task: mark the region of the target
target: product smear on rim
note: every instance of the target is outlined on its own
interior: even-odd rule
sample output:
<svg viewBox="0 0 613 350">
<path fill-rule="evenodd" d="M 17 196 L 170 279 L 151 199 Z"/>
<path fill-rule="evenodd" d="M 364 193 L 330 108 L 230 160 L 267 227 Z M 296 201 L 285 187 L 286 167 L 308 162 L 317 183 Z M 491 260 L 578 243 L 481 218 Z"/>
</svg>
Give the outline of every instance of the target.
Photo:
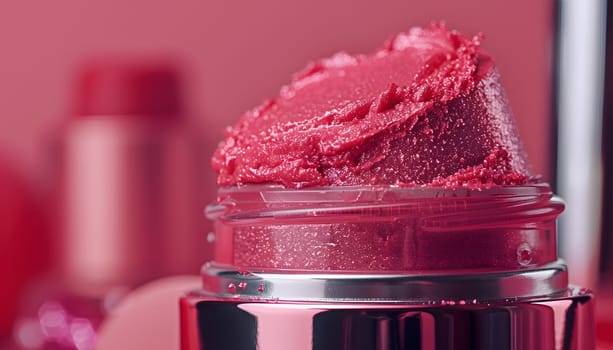
<svg viewBox="0 0 613 350">
<path fill-rule="evenodd" d="M 342 52 L 311 64 L 295 76 L 291 84 L 283 87 L 277 98 L 245 113 L 235 126 L 227 129 L 226 138 L 219 146 L 212 160 L 212 166 L 218 174 L 218 184 L 222 186 L 262 183 L 275 183 L 290 187 L 373 184 L 421 185 L 482 188 L 497 185 L 517 185 L 532 181 L 532 177 L 498 73 L 491 58 L 480 49 L 481 36 L 468 37 L 438 24 L 425 28 L 413 28 L 409 31 L 395 36 L 371 55 L 351 55 Z"/>
</svg>

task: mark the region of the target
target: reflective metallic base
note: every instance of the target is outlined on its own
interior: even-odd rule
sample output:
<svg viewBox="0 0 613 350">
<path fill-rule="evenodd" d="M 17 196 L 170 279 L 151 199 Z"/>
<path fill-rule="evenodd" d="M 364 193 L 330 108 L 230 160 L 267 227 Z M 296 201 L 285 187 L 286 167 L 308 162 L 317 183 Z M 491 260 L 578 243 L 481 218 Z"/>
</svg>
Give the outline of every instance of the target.
<svg viewBox="0 0 613 350">
<path fill-rule="evenodd" d="M 475 300 L 449 300 L 413 305 L 408 304 L 372 303 L 279 302 L 237 298 L 218 298 L 192 293 L 181 300 L 181 337 L 183 350 L 205 349 L 210 350 L 386 350 L 406 349 L 427 350 L 465 349 L 526 350 L 594 350 L 593 301 L 591 294 L 575 289 L 570 289 L 556 297 L 491 303 L 481 303 Z"/>
<path fill-rule="evenodd" d="M 402 304 L 426 304 L 448 300 L 481 301 L 497 301 L 511 299 L 544 297 L 566 293 L 568 285 L 568 275 L 566 267 L 561 260 L 538 268 L 509 271 L 483 271 L 479 273 L 445 274 L 406 273 L 393 275 L 389 274 L 356 274 L 270 273 L 254 271 L 247 272 L 213 264 L 206 264 L 202 270 L 203 288 L 207 295 L 224 298 L 236 298 L 272 301 L 327 302 L 391 303 Z"/>
</svg>

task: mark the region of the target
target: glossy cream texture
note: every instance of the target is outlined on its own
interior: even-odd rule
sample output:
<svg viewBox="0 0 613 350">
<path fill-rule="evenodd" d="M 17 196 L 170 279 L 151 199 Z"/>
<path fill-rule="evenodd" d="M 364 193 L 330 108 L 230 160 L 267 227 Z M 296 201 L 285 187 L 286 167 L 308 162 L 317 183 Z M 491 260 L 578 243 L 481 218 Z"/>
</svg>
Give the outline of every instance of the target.
<svg viewBox="0 0 613 350">
<path fill-rule="evenodd" d="M 350 55 L 343 52 L 311 64 L 280 91 L 279 96 L 244 114 L 236 125 L 227 129 L 226 136 L 213 156 L 212 165 L 218 176 L 218 184 L 224 186 L 271 183 L 292 187 L 371 184 L 422 185 L 447 187 L 487 188 L 497 185 L 516 185 L 530 182 L 532 178 L 498 73 L 490 57 L 480 51 L 480 36 L 469 38 L 438 24 L 425 28 L 414 28 L 391 39 L 382 48 L 369 55 Z"/>
</svg>

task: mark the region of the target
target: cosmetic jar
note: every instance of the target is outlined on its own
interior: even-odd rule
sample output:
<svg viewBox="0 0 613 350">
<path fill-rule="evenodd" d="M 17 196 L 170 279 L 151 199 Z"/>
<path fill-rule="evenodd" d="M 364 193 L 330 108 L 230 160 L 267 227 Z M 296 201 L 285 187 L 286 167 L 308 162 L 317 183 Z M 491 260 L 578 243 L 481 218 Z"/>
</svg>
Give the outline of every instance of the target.
<svg viewBox="0 0 613 350">
<path fill-rule="evenodd" d="M 564 208 L 563 202 L 553 195 L 548 184 L 531 184 L 523 186 L 500 186 L 483 189 L 386 186 L 348 186 L 290 189 L 273 185 L 252 185 L 219 189 L 217 202 L 205 208 L 207 217 L 214 221 L 215 259 L 202 268 L 202 289 L 187 294 L 181 301 L 181 338 L 183 350 L 202 349 L 268 350 L 401 349 L 535 349 L 594 349 L 593 297 L 590 291 L 569 285 L 566 265 L 558 258 L 556 243 L 556 220 Z"/>
</svg>

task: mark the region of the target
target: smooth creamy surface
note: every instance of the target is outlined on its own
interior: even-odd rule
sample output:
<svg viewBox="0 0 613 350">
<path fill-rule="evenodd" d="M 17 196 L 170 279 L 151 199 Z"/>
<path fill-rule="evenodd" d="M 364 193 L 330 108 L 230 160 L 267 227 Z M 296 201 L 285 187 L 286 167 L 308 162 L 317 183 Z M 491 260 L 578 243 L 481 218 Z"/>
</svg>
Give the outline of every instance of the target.
<svg viewBox="0 0 613 350">
<path fill-rule="evenodd" d="M 280 91 L 279 96 L 244 114 L 234 127 L 228 128 L 225 140 L 221 143 L 212 159 L 212 166 L 218 174 L 218 184 L 222 186 L 269 183 L 281 184 L 288 187 L 373 184 L 417 185 L 484 188 L 496 185 L 513 185 L 527 183 L 532 178 L 498 74 L 490 57 L 480 51 L 480 37 L 469 38 L 437 24 L 426 28 L 413 28 L 408 33 L 398 34 L 372 55 L 352 55 L 341 53 L 311 64 Z"/>
</svg>

